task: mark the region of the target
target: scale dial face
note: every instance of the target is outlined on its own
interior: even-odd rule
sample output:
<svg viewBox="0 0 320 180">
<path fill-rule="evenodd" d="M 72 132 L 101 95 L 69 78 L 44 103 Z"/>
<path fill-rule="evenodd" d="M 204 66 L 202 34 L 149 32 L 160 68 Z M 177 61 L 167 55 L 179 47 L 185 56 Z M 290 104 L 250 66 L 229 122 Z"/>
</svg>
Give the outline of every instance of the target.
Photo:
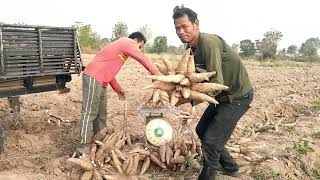
<svg viewBox="0 0 320 180">
<path fill-rule="evenodd" d="M 145 130 L 146 136 L 148 141 L 152 144 L 156 146 L 159 146 L 165 144 L 169 142 L 173 139 L 173 129 L 171 125 L 166 121 L 162 119 L 158 118 L 151 120 L 147 123 Z"/>
</svg>

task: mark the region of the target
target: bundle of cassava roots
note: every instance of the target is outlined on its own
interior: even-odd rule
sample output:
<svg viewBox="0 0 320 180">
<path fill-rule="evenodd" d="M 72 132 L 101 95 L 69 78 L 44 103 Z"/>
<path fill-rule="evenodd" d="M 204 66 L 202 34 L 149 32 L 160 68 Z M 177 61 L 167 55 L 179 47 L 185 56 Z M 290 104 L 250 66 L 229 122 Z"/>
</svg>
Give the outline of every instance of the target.
<svg viewBox="0 0 320 180">
<path fill-rule="evenodd" d="M 214 97 L 212 97 L 215 92 L 225 90 L 229 87 L 220 84 L 208 82 L 211 77 L 215 75 L 216 72 L 210 72 L 196 73 L 196 69 L 194 60 L 194 56 L 190 54 L 191 50 L 192 49 L 188 49 L 183 55 L 181 60 L 175 68 L 174 63 L 165 58 L 162 59 L 164 65 L 160 64 L 156 64 L 158 68 L 162 75 L 156 75 L 146 76 L 154 81 L 152 84 L 144 88 L 146 89 L 150 88 L 154 89 L 153 93 L 151 97 L 147 99 L 146 105 L 151 108 L 161 106 L 159 105 L 171 106 L 175 106 L 179 100 L 183 99 L 187 99 L 194 100 L 201 102 L 207 102 L 211 103 L 218 104 Z M 211 93 L 211 96 L 210 96 L 206 93 Z"/>
<path fill-rule="evenodd" d="M 78 165 L 85 171 L 81 177 L 82 180 L 89 180 L 94 179 L 98 180 L 107 179 L 126 179 L 130 177 L 130 179 L 149 179 L 143 174 L 151 167 L 154 169 L 160 168 L 166 170 L 170 170 L 183 172 L 187 168 L 200 169 L 199 159 L 202 157 L 201 145 L 194 131 L 190 130 L 183 131 L 182 125 L 175 132 L 175 137 L 171 142 L 158 147 L 145 143 L 141 143 L 136 137 L 131 135 L 125 130 L 118 130 L 113 132 L 107 128 L 99 132 L 93 139 L 90 149 L 90 154 L 88 155 L 84 154 L 78 158 L 69 158 L 67 161 Z"/>
</svg>

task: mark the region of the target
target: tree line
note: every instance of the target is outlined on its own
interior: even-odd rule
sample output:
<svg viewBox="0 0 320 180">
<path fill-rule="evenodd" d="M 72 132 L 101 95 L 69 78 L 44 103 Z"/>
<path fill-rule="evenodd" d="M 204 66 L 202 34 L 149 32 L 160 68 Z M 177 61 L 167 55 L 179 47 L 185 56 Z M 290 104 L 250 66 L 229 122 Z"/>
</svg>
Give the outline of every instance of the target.
<svg viewBox="0 0 320 180">
<path fill-rule="evenodd" d="M 291 45 L 287 48 L 278 49 L 278 45 L 284 35 L 280 31 L 272 29 L 264 33 L 262 38 L 257 40 L 244 39 L 238 43 L 232 44 L 232 48 L 244 59 L 256 59 L 260 60 L 273 59 L 287 59 L 299 61 L 320 61 L 319 53 L 318 52 L 320 48 L 320 41 L 319 37 L 311 37 L 299 46 L 295 45 Z M 74 26 L 77 27 L 78 38 L 83 51 L 97 50 L 105 45 L 122 37 L 128 37 L 128 26 L 123 22 L 118 22 L 113 26 L 111 37 L 107 38 L 106 37 L 102 38 L 93 30 L 90 24 L 85 24 L 77 21 Z M 163 53 L 163 52 L 175 54 L 182 54 L 185 50 L 185 45 L 181 45 L 177 47 L 168 44 L 166 36 L 158 36 L 153 39 L 153 42 L 150 42 L 152 37 L 152 32 L 148 25 L 144 25 L 135 30 L 142 32 L 146 36 L 147 42 L 144 49 L 146 53 Z"/>
<path fill-rule="evenodd" d="M 77 28 L 77 33 L 81 48 L 85 52 L 90 52 L 99 49 L 107 44 L 116 40 L 122 37 L 127 37 L 129 34 L 128 30 L 128 26 L 123 22 L 118 22 L 114 25 L 112 29 L 112 33 L 111 37 L 107 38 L 106 37 L 102 38 L 93 30 L 90 24 L 84 24 L 80 22 L 76 22 L 74 26 Z M 152 32 L 148 25 L 144 25 L 135 30 L 142 32 L 145 36 L 147 40 L 144 50 L 147 53 L 164 53 L 162 52 L 177 54 L 181 54 L 185 51 L 185 47 L 186 46 L 182 45 L 178 47 L 168 45 L 167 38 L 166 36 L 158 36 L 153 39 L 153 42 L 150 42 L 152 36 Z"/>
<path fill-rule="evenodd" d="M 271 30 L 264 33 L 263 38 L 260 40 L 251 41 L 250 39 L 246 39 L 242 40 L 239 44 L 232 44 L 232 48 L 239 53 L 239 55 L 245 59 L 262 59 L 260 60 L 269 59 L 288 59 L 300 61 L 320 61 L 319 54 L 320 45 L 320 41 L 319 37 L 315 37 L 309 38 L 303 43 L 299 47 L 296 45 L 290 45 L 289 47 L 285 48 L 278 49 L 278 42 L 282 39 L 283 35 L 280 31 L 275 30 Z"/>
</svg>

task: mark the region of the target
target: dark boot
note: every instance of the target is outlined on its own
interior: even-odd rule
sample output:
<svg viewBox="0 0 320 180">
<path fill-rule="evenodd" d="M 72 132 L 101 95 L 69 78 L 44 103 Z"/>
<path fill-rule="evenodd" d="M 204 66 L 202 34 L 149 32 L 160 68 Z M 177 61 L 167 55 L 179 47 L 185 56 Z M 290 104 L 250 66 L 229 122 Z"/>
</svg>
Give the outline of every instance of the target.
<svg viewBox="0 0 320 180">
<path fill-rule="evenodd" d="M 239 170 L 236 170 L 232 171 L 222 168 L 221 167 L 221 171 L 223 175 L 225 175 L 235 177 L 239 177 L 240 175 L 240 174 Z"/>
<path fill-rule="evenodd" d="M 234 177 L 239 177 L 240 175 L 239 171 L 239 167 L 235 160 L 233 158 L 228 151 L 227 151 L 225 147 L 222 153 L 221 153 L 219 162 L 221 165 L 220 172 L 221 170 L 222 174 Z"/>
<path fill-rule="evenodd" d="M 216 179 L 217 171 L 212 169 L 213 168 L 203 168 L 201 171 L 200 175 L 198 176 L 198 180 L 214 180 Z"/>
</svg>

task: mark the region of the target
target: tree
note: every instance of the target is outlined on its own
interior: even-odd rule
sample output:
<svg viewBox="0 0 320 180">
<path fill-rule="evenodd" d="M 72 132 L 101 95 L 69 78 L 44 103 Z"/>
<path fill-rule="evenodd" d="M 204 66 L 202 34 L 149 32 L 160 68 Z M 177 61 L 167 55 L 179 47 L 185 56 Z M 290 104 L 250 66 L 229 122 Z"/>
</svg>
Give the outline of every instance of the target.
<svg viewBox="0 0 320 180">
<path fill-rule="evenodd" d="M 243 57 L 247 58 L 254 55 L 256 51 L 255 48 L 254 44 L 250 39 L 247 39 L 240 41 L 240 56 Z"/>
<path fill-rule="evenodd" d="M 287 50 L 287 55 L 288 53 L 289 58 L 296 58 L 297 56 L 297 48 L 299 48 L 295 45 L 290 45 Z"/>
<path fill-rule="evenodd" d="M 163 36 L 159 36 L 155 38 L 154 41 L 152 51 L 156 53 L 166 52 L 168 48 L 167 41 L 167 37 Z"/>
<path fill-rule="evenodd" d="M 187 45 L 185 42 L 184 44 L 180 45 L 177 50 L 177 54 L 182 54 L 186 51 Z"/>
<path fill-rule="evenodd" d="M 112 32 L 113 33 L 112 36 L 111 40 L 114 41 L 122 37 L 127 37 L 128 35 L 128 29 L 127 25 L 123 22 L 117 22 L 114 26 Z"/>
<path fill-rule="evenodd" d="M 92 30 L 91 25 L 87 24 L 83 24 L 82 22 L 75 22 L 74 28 L 75 26 L 77 29 L 77 34 L 79 42 L 81 48 L 86 48 L 99 49 L 101 46 L 100 37 L 97 33 Z"/>
<path fill-rule="evenodd" d="M 141 32 L 146 38 L 147 42 L 144 47 L 145 52 L 149 53 L 152 52 L 152 42 L 150 42 L 150 41 L 152 37 L 152 32 L 150 28 L 149 28 L 147 24 L 143 26 L 140 27 L 140 29 L 139 27 L 137 31 Z"/>
<path fill-rule="evenodd" d="M 178 48 L 174 46 L 170 45 L 167 50 L 167 53 L 173 54 L 177 54 L 178 50 Z"/>
<path fill-rule="evenodd" d="M 149 28 L 147 24 L 143 26 L 142 26 L 139 28 L 138 29 L 139 33 L 140 32 L 146 37 L 147 41 L 148 42 L 152 37 L 152 33 L 151 28 Z"/>
<path fill-rule="evenodd" d="M 320 40 L 317 36 L 317 38 L 311 38 L 307 39 L 305 43 L 302 43 L 301 48 L 300 46 L 299 52 L 302 56 L 310 58 L 317 58 L 319 57 L 318 52 L 319 47 L 320 49 Z"/>
<path fill-rule="evenodd" d="M 280 50 L 279 50 L 277 54 L 277 57 L 280 59 L 287 59 L 288 58 L 287 54 L 287 50 L 284 48 Z"/>
<path fill-rule="evenodd" d="M 152 44 L 147 42 L 148 43 L 144 45 L 144 52 L 147 53 L 152 53 L 153 52 L 153 48 Z"/>
<path fill-rule="evenodd" d="M 238 55 L 239 52 L 239 44 L 235 43 L 233 43 L 231 47 Z"/>
<path fill-rule="evenodd" d="M 264 38 L 261 40 L 256 40 L 256 47 L 258 51 L 262 56 L 263 59 L 270 58 L 271 58 L 275 59 L 277 51 L 277 47 L 279 42 L 283 36 L 281 32 L 276 30 L 271 30 L 264 33 Z"/>
<path fill-rule="evenodd" d="M 112 41 L 108 38 L 102 38 L 101 41 L 101 43 L 103 46 L 111 42 Z"/>
</svg>

